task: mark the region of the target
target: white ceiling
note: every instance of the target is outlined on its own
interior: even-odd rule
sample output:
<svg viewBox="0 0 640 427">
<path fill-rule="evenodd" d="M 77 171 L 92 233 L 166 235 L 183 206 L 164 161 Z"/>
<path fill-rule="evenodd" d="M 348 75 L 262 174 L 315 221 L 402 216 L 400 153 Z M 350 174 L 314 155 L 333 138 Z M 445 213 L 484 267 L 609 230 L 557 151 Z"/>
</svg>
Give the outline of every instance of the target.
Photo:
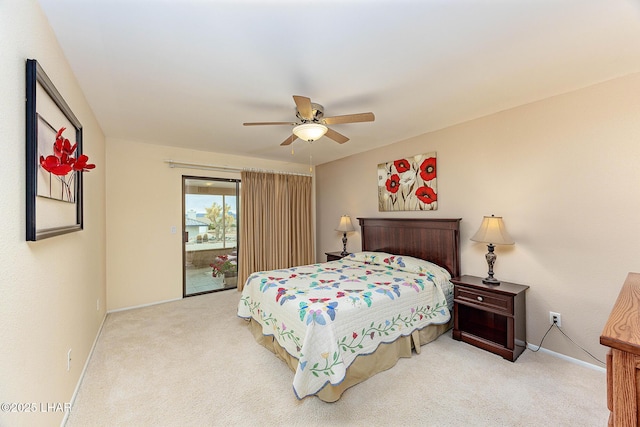
<svg viewBox="0 0 640 427">
<path fill-rule="evenodd" d="M 310 149 L 316 165 L 461 122 L 635 72 L 640 72 L 640 1 L 632 0 L 181 0 L 38 0 L 44 11 L 106 136 L 180 147 L 308 164 Z M 325 116 L 374 111 L 376 122 L 335 125 L 330 127 L 352 139 L 342 146 L 325 137 L 311 144 L 297 140 L 293 145 L 295 153 L 279 144 L 292 133 L 290 126 L 243 127 L 242 122 L 296 120 L 292 95 L 304 95 L 325 106 Z"/>
</svg>

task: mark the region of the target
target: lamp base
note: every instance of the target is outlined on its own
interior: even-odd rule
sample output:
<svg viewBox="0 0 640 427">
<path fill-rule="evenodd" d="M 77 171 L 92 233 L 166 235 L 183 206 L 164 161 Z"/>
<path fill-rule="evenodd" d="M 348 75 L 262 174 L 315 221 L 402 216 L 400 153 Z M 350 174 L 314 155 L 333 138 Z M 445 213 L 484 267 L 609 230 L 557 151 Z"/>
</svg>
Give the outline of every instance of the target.
<svg viewBox="0 0 640 427">
<path fill-rule="evenodd" d="M 492 276 L 490 277 L 485 278 L 481 281 L 485 284 L 496 286 L 500 285 L 501 282 L 493 277 Z"/>
<path fill-rule="evenodd" d="M 347 242 L 346 231 L 345 233 L 344 231 L 342 240 L 343 244 L 343 250 L 340 255 L 344 257 L 345 256 L 349 254 L 346 249 Z"/>
<path fill-rule="evenodd" d="M 485 284 L 496 286 L 500 284 L 500 281 L 499 281 L 493 277 L 493 266 L 497 257 L 494 252 L 495 246 L 491 243 L 487 244 L 488 252 L 485 256 L 488 264 L 488 276 L 481 281 Z"/>
</svg>

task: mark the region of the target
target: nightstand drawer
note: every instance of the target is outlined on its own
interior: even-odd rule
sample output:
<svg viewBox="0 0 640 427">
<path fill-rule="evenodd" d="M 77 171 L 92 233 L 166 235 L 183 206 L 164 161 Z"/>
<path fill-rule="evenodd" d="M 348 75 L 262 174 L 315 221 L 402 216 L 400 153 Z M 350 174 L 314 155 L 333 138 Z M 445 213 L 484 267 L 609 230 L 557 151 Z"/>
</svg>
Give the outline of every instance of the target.
<svg viewBox="0 0 640 427">
<path fill-rule="evenodd" d="M 454 298 L 462 302 L 466 302 L 496 311 L 500 311 L 511 315 L 513 312 L 512 298 L 508 296 L 503 296 L 499 294 L 487 292 L 461 286 L 456 286 L 455 289 Z"/>
</svg>

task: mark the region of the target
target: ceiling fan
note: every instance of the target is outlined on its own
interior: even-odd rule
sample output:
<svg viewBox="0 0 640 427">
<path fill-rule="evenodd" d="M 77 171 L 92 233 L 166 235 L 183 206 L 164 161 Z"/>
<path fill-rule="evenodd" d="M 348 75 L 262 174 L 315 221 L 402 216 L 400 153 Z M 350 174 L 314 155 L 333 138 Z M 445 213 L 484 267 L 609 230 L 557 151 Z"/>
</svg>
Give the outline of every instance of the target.
<svg viewBox="0 0 640 427">
<path fill-rule="evenodd" d="M 325 125 L 375 121 L 375 116 L 372 112 L 328 117 L 324 117 L 324 108 L 321 104 L 312 103 L 308 97 L 294 95 L 293 98 L 296 105 L 296 112 L 297 122 L 257 122 L 243 123 L 244 126 L 277 125 L 286 125 L 295 126 L 293 129 L 293 134 L 283 141 L 280 145 L 284 146 L 289 145 L 298 138 L 302 139 L 309 142 L 314 141 L 326 135 L 329 138 L 341 144 L 347 142 L 349 138 L 329 128 Z"/>
</svg>

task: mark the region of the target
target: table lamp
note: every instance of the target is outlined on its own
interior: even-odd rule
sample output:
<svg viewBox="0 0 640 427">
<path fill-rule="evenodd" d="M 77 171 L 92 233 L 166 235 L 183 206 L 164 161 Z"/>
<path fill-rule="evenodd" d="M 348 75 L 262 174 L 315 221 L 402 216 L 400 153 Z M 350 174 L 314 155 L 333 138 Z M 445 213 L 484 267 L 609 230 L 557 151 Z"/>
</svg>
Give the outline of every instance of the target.
<svg viewBox="0 0 640 427">
<path fill-rule="evenodd" d="M 347 241 L 347 232 L 355 231 L 354 227 L 349 216 L 350 215 L 343 215 L 340 220 L 339 226 L 335 230 L 343 233 L 343 239 L 342 237 L 343 247 L 343 251 L 340 253 L 343 257 L 349 254 L 346 249 Z"/>
<path fill-rule="evenodd" d="M 473 241 L 484 243 L 488 243 L 488 252 L 485 256 L 489 267 L 488 276 L 482 280 L 483 283 L 491 285 L 498 285 L 501 283 L 493 277 L 493 266 L 497 257 L 494 251 L 495 245 L 511 245 L 515 242 L 506 230 L 502 217 L 496 217 L 492 214 L 491 217 L 485 215 L 478 231 L 470 238 Z"/>
</svg>

